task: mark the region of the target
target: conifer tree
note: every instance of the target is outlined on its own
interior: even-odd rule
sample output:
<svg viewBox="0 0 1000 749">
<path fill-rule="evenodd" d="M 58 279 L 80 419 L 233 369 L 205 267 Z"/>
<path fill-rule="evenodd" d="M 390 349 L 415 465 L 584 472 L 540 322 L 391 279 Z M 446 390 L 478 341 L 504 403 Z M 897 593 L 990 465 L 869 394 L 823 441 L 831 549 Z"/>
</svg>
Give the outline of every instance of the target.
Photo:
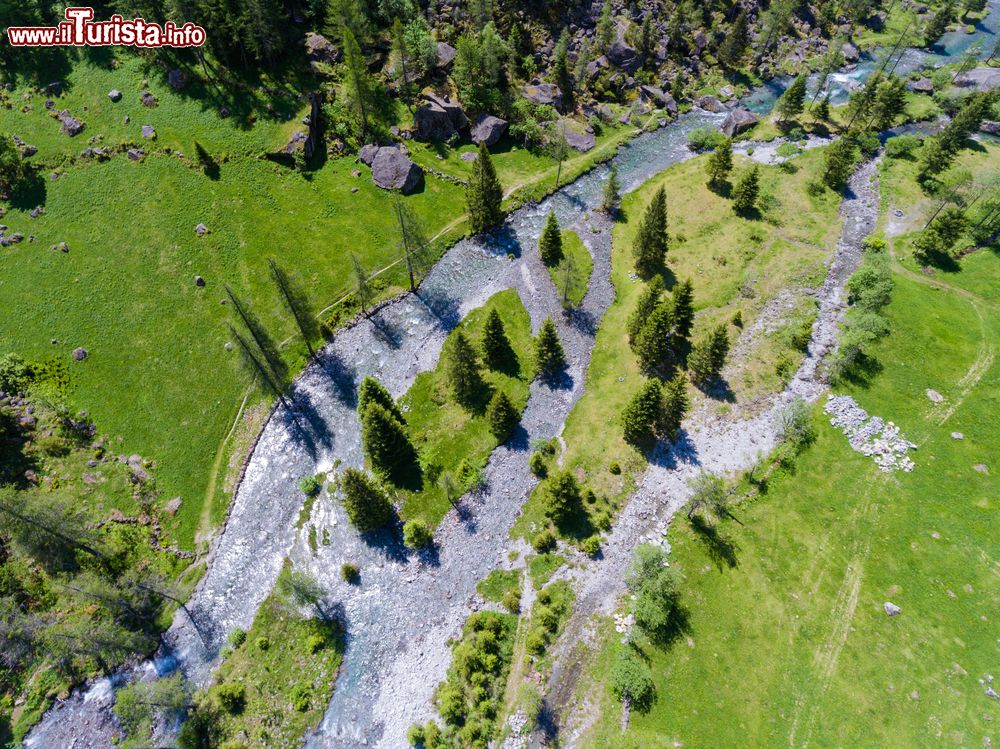
<svg viewBox="0 0 1000 749">
<path fill-rule="evenodd" d="M 659 304 L 664 290 L 664 283 L 661 276 L 657 275 L 643 288 L 636 305 L 629 317 L 627 323 L 627 330 L 630 344 L 634 344 L 643 327 Z"/>
<path fill-rule="evenodd" d="M 565 354 L 555 326 L 551 318 L 546 318 L 542 324 L 536 342 L 536 363 L 540 376 L 544 379 L 554 379 L 565 366 Z"/>
<path fill-rule="evenodd" d="M 745 214 L 755 210 L 759 191 L 759 167 L 755 164 L 742 173 L 733 190 L 733 208 L 737 213 Z"/>
<path fill-rule="evenodd" d="M 563 257 L 562 239 L 559 226 L 554 211 L 549 211 L 545 226 L 539 240 L 539 247 L 541 258 L 544 264 L 549 267 L 557 266 Z"/>
<path fill-rule="evenodd" d="M 367 314 L 369 304 L 374 295 L 374 292 L 370 285 L 367 273 L 363 267 L 358 256 L 351 253 L 352 271 L 354 278 L 355 292 L 363 314 Z"/>
<path fill-rule="evenodd" d="M 799 74 L 793 81 L 782 95 L 775 107 L 782 121 L 785 121 L 795 118 L 803 111 L 806 92 L 806 78 L 805 74 Z"/>
<path fill-rule="evenodd" d="M 678 374 L 670 380 L 666 382 L 662 389 L 662 401 L 657 429 L 663 438 L 672 440 L 680 429 L 682 422 L 689 409 L 689 399 L 687 393 L 687 385 L 683 374 Z"/>
<path fill-rule="evenodd" d="M 502 222 L 504 215 L 501 206 L 503 195 L 503 189 L 498 178 L 487 147 L 484 143 L 480 143 L 477 159 L 473 163 L 472 172 L 466 191 L 466 198 L 471 227 L 474 233 L 485 232 Z"/>
<path fill-rule="evenodd" d="M 604 54 L 615 40 L 615 25 L 611 0 L 605 0 L 597 23 L 596 32 L 596 50 L 598 54 Z"/>
<path fill-rule="evenodd" d="M 512 363 L 516 356 L 509 339 L 506 334 L 503 322 L 495 306 L 490 312 L 484 325 L 481 341 L 481 346 L 483 353 L 483 362 L 491 369 L 500 369 Z"/>
<path fill-rule="evenodd" d="M 395 480 L 400 478 L 402 471 L 416 464 L 416 452 L 406 433 L 402 423 L 398 420 L 383 406 L 377 402 L 370 402 L 361 414 L 361 434 L 364 451 L 373 470 L 378 473 L 389 477 Z"/>
<path fill-rule="evenodd" d="M 656 32 L 653 23 L 652 12 L 647 11 L 640 28 L 637 49 L 645 64 L 649 63 L 655 51 L 656 43 Z"/>
<path fill-rule="evenodd" d="M 871 127 L 878 131 L 886 130 L 893 126 L 898 116 L 904 112 L 906 107 L 906 92 L 903 80 L 895 76 L 889 76 L 880 82 L 876 90 Z"/>
<path fill-rule="evenodd" d="M 520 416 L 510 399 L 504 391 L 498 389 L 489 402 L 486 414 L 491 432 L 499 444 L 503 444 L 512 434 L 519 421 Z"/>
<path fill-rule="evenodd" d="M 823 178 L 824 183 L 832 189 L 839 190 L 844 187 L 853 169 L 857 155 L 856 148 L 849 138 L 841 138 L 836 140 L 826 149 Z"/>
<path fill-rule="evenodd" d="M 812 110 L 812 115 L 816 122 L 828 122 L 830 118 L 830 93 L 828 92 L 815 106 Z"/>
<path fill-rule="evenodd" d="M 563 95 L 563 105 L 566 111 L 572 111 L 574 99 L 574 82 L 569 69 L 568 58 L 568 49 L 569 39 L 568 30 L 564 30 L 557 43 L 554 51 L 552 73 L 554 82 L 559 88 Z"/>
<path fill-rule="evenodd" d="M 639 226 L 634 249 L 636 268 L 639 275 L 644 278 L 649 278 L 660 269 L 666 256 L 668 240 L 667 229 L 667 211 L 665 190 L 662 186 L 656 193 L 652 201 L 644 214 Z"/>
<path fill-rule="evenodd" d="M 340 484 L 343 495 L 343 504 L 349 520 L 356 529 L 363 533 L 371 532 L 391 521 L 393 510 L 392 505 L 387 494 L 374 478 L 362 471 L 352 468 L 346 468 L 341 477 Z"/>
<path fill-rule="evenodd" d="M 741 10 L 719 49 L 719 59 L 727 68 L 734 69 L 739 67 L 745 56 L 750 43 L 749 24 L 745 10 Z"/>
<path fill-rule="evenodd" d="M 672 302 L 673 322 L 676 335 L 686 338 L 690 335 L 694 319 L 693 294 L 693 284 L 689 278 L 676 284 L 672 292 Z"/>
<path fill-rule="evenodd" d="M 447 345 L 446 354 L 446 369 L 448 382 L 456 401 L 463 406 L 468 407 L 474 405 L 478 396 L 482 393 L 483 383 L 475 350 L 463 331 L 459 329 L 451 335 Z"/>
<path fill-rule="evenodd" d="M 406 425 L 406 420 L 397 404 L 388 390 L 374 377 L 366 376 L 359 387 L 357 401 L 357 411 L 362 414 L 371 403 L 378 403 L 402 424 Z"/>
<path fill-rule="evenodd" d="M 924 35 L 924 46 L 929 48 L 935 44 L 945 32 L 948 26 L 952 21 L 955 10 L 955 0 L 947 0 L 941 8 L 931 19 L 925 28 Z"/>
<path fill-rule="evenodd" d="M 545 514 L 558 525 L 562 524 L 581 508 L 581 490 L 576 478 L 566 469 L 555 474 L 548 480 L 545 495 Z"/>
<path fill-rule="evenodd" d="M 406 265 L 411 293 L 416 291 L 416 277 L 425 272 L 432 262 L 429 244 L 422 226 L 414 213 L 406 202 L 402 198 L 399 193 L 394 193 L 393 202 L 399 228 L 404 261 Z"/>
<path fill-rule="evenodd" d="M 666 363 L 674 351 L 674 324 L 672 304 L 671 300 L 664 300 L 659 303 L 642 328 L 636 339 L 634 349 L 642 367 L 646 370 L 652 370 Z"/>
<path fill-rule="evenodd" d="M 725 324 L 721 324 L 694 345 L 688 358 L 688 368 L 695 383 L 701 385 L 707 385 L 714 381 L 719 375 L 725 363 L 729 348 L 728 333 Z"/>
<path fill-rule="evenodd" d="M 660 419 L 661 409 L 661 385 L 659 380 L 655 378 L 650 378 L 645 381 L 640 389 L 630 400 L 622 411 L 622 423 L 624 438 L 629 442 L 633 444 L 641 443 L 654 437 L 656 423 Z"/>
<path fill-rule="evenodd" d="M 613 164 L 611 167 L 607 180 L 605 182 L 602 196 L 601 209 L 606 213 L 613 214 L 620 202 L 620 186 L 618 176 L 617 167 Z"/>
<path fill-rule="evenodd" d="M 344 92 L 346 101 L 356 117 L 360 140 L 364 141 L 367 137 L 370 127 L 370 114 L 374 92 L 374 87 L 358 42 L 352 30 L 345 25 L 342 31 L 343 52 L 345 72 L 344 81 Z"/>
<path fill-rule="evenodd" d="M 708 185 L 713 191 L 718 191 L 725 186 L 733 166 L 732 143 L 731 139 L 727 138 L 716 146 L 707 163 Z"/>
</svg>

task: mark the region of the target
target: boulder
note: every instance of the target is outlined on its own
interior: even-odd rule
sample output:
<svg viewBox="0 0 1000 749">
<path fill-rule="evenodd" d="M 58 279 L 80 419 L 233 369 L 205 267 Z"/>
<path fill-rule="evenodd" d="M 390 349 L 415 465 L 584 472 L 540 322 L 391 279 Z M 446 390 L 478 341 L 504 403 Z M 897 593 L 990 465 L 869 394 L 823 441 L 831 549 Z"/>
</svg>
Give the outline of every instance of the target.
<svg viewBox="0 0 1000 749">
<path fill-rule="evenodd" d="M 483 113 L 477 115 L 470 130 L 470 137 L 473 142 L 477 144 L 483 143 L 488 147 L 493 146 L 503 135 L 506 132 L 508 125 L 507 121 L 498 117 Z"/>
<path fill-rule="evenodd" d="M 81 347 L 75 348 L 72 353 L 72 358 L 76 361 L 82 361 L 86 359 L 88 355 L 87 350 Z"/>
<path fill-rule="evenodd" d="M 841 47 L 841 53 L 846 63 L 856 63 L 860 57 L 860 51 L 852 42 L 844 42 Z"/>
<path fill-rule="evenodd" d="M 662 89 L 649 85 L 642 85 L 639 90 L 640 98 L 666 110 L 673 116 L 677 115 L 678 110 L 676 102 L 673 97 Z"/>
<path fill-rule="evenodd" d="M 141 127 L 141 131 L 143 138 L 147 139 L 156 140 L 156 132 L 154 127 L 150 125 L 144 125 Z"/>
<path fill-rule="evenodd" d="M 708 95 L 700 97 L 697 101 L 697 105 L 702 109 L 709 112 L 718 113 L 723 111 L 724 107 L 721 101 L 714 96 Z"/>
<path fill-rule="evenodd" d="M 155 96 L 147 91 L 145 91 L 140 94 L 140 98 L 142 105 L 148 108 L 153 108 L 157 106 L 158 102 Z"/>
<path fill-rule="evenodd" d="M 84 128 L 84 123 L 71 115 L 67 110 L 63 110 L 57 113 L 57 117 L 62 124 L 61 131 L 71 137 L 75 136 L 81 132 Z"/>
<path fill-rule="evenodd" d="M 594 134 L 571 120 L 564 119 L 560 123 L 561 128 L 565 136 L 568 145 L 578 151 L 583 152 L 591 150 L 594 146 L 596 141 Z"/>
<path fill-rule="evenodd" d="M 1000 87 L 1000 70 L 988 68 L 977 68 L 963 74 L 956 79 L 955 84 L 957 86 L 974 88 L 979 91 L 986 91 L 995 89 Z"/>
<path fill-rule="evenodd" d="M 138 161 L 142 159 L 145 153 L 140 149 L 132 147 L 134 148 L 128 148 L 126 153 L 129 159 L 134 161 Z"/>
<path fill-rule="evenodd" d="M 379 149 L 379 146 L 374 144 L 367 144 L 360 149 L 359 154 L 359 158 L 361 162 L 370 167 L 374 161 L 376 155 Z"/>
<path fill-rule="evenodd" d="M 1000 122 L 994 121 L 983 121 L 980 126 L 980 131 L 995 136 L 1000 136 Z"/>
<path fill-rule="evenodd" d="M 562 107 L 562 93 L 558 86 L 536 79 L 522 87 L 522 96 L 537 105 L 550 105 L 558 109 Z"/>
<path fill-rule="evenodd" d="M 194 278 L 194 282 L 197 288 L 204 287 L 206 283 L 203 277 L 197 274 Z"/>
<path fill-rule="evenodd" d="M 206 225 L 202 223 L 196 224 L 195 231 L 196 235 L 201 236 L 206 235 L 209 231 Z"/>
<path fill-rule="evenodd" d="M 883 603 L 883 608 L 887 616 L 893 617 L 901 613 L 901 608 L 895 604 L 887 601 Z"/>
<path fill-rule="evenodd" d="M 437 49 L 437 53 L 436 66 L 443 69 L 449 67 L 452 63 L 457 53 L 456 49 L 450 45 L 444 42 L 438 42 Z"/>
<path fill-rule="evenodd" d="M 602 70 L 608 67 L 608 61 L 603 55 L 586 64 L 586 78 L 588 81 L 592 81 L 597 78 Z"/>
<path fill-rule="evenodd" d="M 721 130 L 728 136 L 732 138 L 739 134 L 748 130 L 758 123 L 759 119 L 755 114 L 744 108 L 738 108 L 730 112 L 722 123 Z"/>
<path fill-rule="evenodd" d="M 641 62 L 638 54 L 635 49 L 631 47 L 622 40 L 616 40 L 609 48 L 606 54 L 607 59 L 610 64 L 627 72 L 632 73 L 636 72 L 640 66 Z"/>
<path fill-rule="evenodd" d="M 187 76 L 179 69 L 170 69 L 167 77 L 168 83 L 173 90 L 178 91 L 182 90 L 187 84 Z"/>
<path fill-rule="evenodd" d="M 468 126 L 468 120 L 459 103 L 427 93 L 424 98 L 427 103 L 417 109 L 414 116 L 415 132 L 414 136 L 417 140 L 428 141 L 445 141 L 456 135 L 458 131 Z"/>
<path fill-rule="evenodd" d="M 423 178 L 423 170 L 405 155 L 400 148 L 394 146 L 378 148 L 372 163 L 372 173 L 375 184 L 384 189 L 400 190 L 403 194 L 407 194 L 418 188 Z"/>
<path fill-rule="evenodd" d="M 905 84 L 906 89 L 916 93 L 933 94 L 934 90 L 933 82 L 928 77 L 922 77 L 914 81 L 911 81 Z"/>
<path fill-rule="evenodd" d="M 305 44 L 307 58 L 312 66 L 312 63 L 334 64 L 338 62 L 340 57 L 340 50 L 336 47 L 327 38 L 320 34 L 316 33 L 310 33 L 306 35 Z"/>
<path fill-rule="evenodd" d="M 108 94 L 109 99 L 113 102 L 117 103 L 121 100 L 123 95 L 120 91 L 116 89 L 112 89 Z"/>
</svg>

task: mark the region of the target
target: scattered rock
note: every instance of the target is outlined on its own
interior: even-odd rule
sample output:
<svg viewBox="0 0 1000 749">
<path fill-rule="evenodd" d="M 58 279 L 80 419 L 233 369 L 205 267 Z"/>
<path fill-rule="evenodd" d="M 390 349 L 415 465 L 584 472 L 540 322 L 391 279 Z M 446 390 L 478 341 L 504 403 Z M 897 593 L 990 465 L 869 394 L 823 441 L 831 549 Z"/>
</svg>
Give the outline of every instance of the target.
<svg viewBox="0 0 1000 749">
<path fill-rule="evenodd" d="M 913 81 L 906 82 L 905 88 L 913 92 L 925 94 L 933 94 L 934 90 L 933 82 L 929 78 L 923 77 Z"/>
<path fill-rule="evenodd" d="M 975 471 L 985 474 L 989 474 L 989 467 L 984 464 L 980 463 L 973 466 Z"/>
<path fill-rule="evenodd" d="M 724 111 L 725 107 L 719 99 L 714 96 L 708 95 L 700 97 L 697 101 L 697 105 L 702 109 L 709 112 L 718 113 Z"/>
<path fill-rule="evenodd" d="M 759 122 L 759 118 L 752 112 L 744 108 L 739 108 L 729 112 L 721 126 L 721 130 L 729 137 L 733 137 L 748 130 L 754 126 Z"/>
<path fill-rule="evenodd" d="M 406 156 L 399 147 L 381 147 L 377 152 L 372 163 L 372 173 L 375 184 L 384 189 L 395 189 L 407 194 L 418 188 L 423 178 L 423 170 Z"/>
<path fill-rule="evenodd" d="M 911 450 L 916 449 L 916 445 L 901 435 L 899 428 L 877 416 L 871 416 L 849 396 L 839 396 L 830 394 L 823 410 L 832 416 L 830 423 L 846 435 L 853 450 L 872 458 L 881 469 L 886 472 L 901 469 L 906 472 L 911 472 L 915 466 L 913 462 L 906 454 Z"/>
<path fill-rule="evenodd" d="M 462 161 L 470 162 L 474 162 L 478 158 L 478 154 L 474 151 L 470 151 L 468 152 L 463 152 L 460 157 Z"/>
<path fill-rule="evenodd" d="M 596 140 L 594 134 L 585 130 L 575 122 L 569 119 L 565 119 L 560 122 L 560 126 L 570 147 L 578 151 L 583 152 L 589 151 L 595 146 Z"/>
<path fill-rule="evenodd" d="M 944 397 L 940 393 L 933 389 L 926 389 L 926 395 L 932 402 L 937 403 L 944 401 Z"/>
<path fill-rule="evenodd" d="M 196 235 L 201 236 L 206 235 L 209 231 L 206 225 L 202 223 L 196 224 L 195 231 Z"/>
<path fill-rule="evenodd" d="M 887 601 L 883 603 L 883 608 L 887 616 L 893 617 L 901 613 L 901 608 L 895 604 Z"/>
<path fill-rule="evenodd" d="M 622 40 L 616 40 L 610 47 L 605 55 L 610 64 L 629 73 L 635 73 L 638 69 L 641 63 L 639 56 L 635 49 L 631 47 Z"/>
<path fill-rule="evenodd" d="M 175 516 L 179 510 L 182 504 L 182 497 L 178 496 L 170 500 L 163 506 L 166 513 L 172 516 Z"/>
<path fill-rule="evenodd" d="M 204 287 L 206 283 L 203 277 L 197 274 L 194 278 L 194 282 L 197 287 Z"/>
<path fill-rule="evenodd" d="M 60 251 L 64 253 L 69 253 L 69 248 L 66 242 L 64 241 L 56 244 L 51 245 L 50 249 L 56 251 Z"/>
<path fill-rule="evenodd" d="M 143 138 L 152 140 L 156 140 L 156 132 L 153 126 L 149 125 L 143 125 L 141 128 Z"/>
<path fill-rule="evenodd" d="M 860 51 L 852 42 L 844 42 L 841 47 L 841 53 L 846 63 L 856 63 L 860 57 Z"/>
<path fill-rule="evenodd" d="M 361 162 L 370 167 L 374 161 L 376 155 L 380 147 L 374 144 L 367 144 L 360 149 L 359 154 L 359 158 Z"/>
<path fill-rule="evenodd" d="M 111 101 L 116 103 L 120 101 L 123 96 L 121 92 L 117 89 L 113 89 L 108 92 L 108 96 Z"/>
<path fill-rule="evenodd" d="M 329 65 L 337 63 L 340 59 L 341 51 L 332 42 L 322 35 L 317 33 L 310 33 L 306 35 L 305 44 L 307 56 L 311 69 L 315 72 L 319 72 L 314 63 Z"/>
<path fill-rule="evenodd" d="M 148 108 L 153 108 L 157 106 L 158 102 L 156 98 L 153 94 L 148 91 L 144 91 L 140 94 L 140 98 L 142 105 Z"/>
<path fill-rule="evenodd" d="M 470 130 L 470 137 L 472 141 L 477 144 L 483 143 L 488 147 L 493 146 L 503 135 L 506 132 L 508 125 L 507 121 L 498 117 L 483 113 L 477 115 Z"/>
<path fill-rule="evenodd" d="M 61 131 L 71 137 L 75 136 L 81 132 L 85 126 L 83 122 L 73 116 L 66 110 L 62 110 L 57 113 L 57 117 L 62 124 Z"/>
<path fill-rule="evenodd" d="M 980 131 L 991 135 L 1000 136 L 1000 122 L 994 121 L 985 121 L 980 124 Z"/>
<path fill-rule="evenodd" d="M 639 92 L 641 99 L 654 103 L 658 106 L 663 108 L 673 116 L 677 114 L 678 110 L 676 102 L 673 97 L 662 89 L 649 85 L 644 85 L 640 86 Z"/>
<path fill-rule="evenodd" d="M 129 148 L 126 153 L 129 159 L 135 161 L 141 160 L 144 156 L 144 152 L 140 149 L 136 148 Z"/>
<path fill-rule="evenodd" d="M 964 440 L 964 434 L 960 432 L 952 432 L 950 437 L 954 440 L 959 441 Z"/>
<path fill-rule="evenodd" d="M 81 361 L 85 360 L 88 356 L 88 351 L 82 347 L 78 347 L 72 351 L 72 358 L 76 361 Z"/>
</svg>

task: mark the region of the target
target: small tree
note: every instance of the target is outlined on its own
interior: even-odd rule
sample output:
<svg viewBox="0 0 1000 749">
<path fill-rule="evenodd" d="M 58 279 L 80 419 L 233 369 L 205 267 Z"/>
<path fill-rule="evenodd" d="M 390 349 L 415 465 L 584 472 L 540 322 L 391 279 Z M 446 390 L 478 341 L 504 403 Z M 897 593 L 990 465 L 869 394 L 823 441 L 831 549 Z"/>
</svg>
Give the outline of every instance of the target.
<svg viewBox="0 0 1000 749">
<path fill-rule="evenodd" d="M 657 275 L 644 287 L 634 308 L 627 321 L 627 330 L 630 344 L 634 344 L 643 327 L 659 304 L 664 290 L 664 284 L 661 276 Z"/>
<path fill-rule="evenodd" d="M 661 417 L 661 386 L 659 380 L 652 378 L 645 381 L 640 389 L 627 404 L 622 413 L 622 422 L 624 438 L 630 443 L 637 444 L 650 440 L 654 437 L 656 424 Z"/>
<path fill-rule="evenodd" d="M 557 525 L 561 525 L 581 508 L 581 492 L 579 484 L 573 474 L 567 470 L 562 470 L 552 476 L 547 482 L 545 497 L 545 514 Z"/>
<path fill-rule="evenodd" d="M 554 50 L 553 56 L 552 75 L 553 81 L 562 92 L 564 105 L 568 111 L 572 111 L 574 104 L 574 82 L 569 68 L 568 55 L 569 34 L 567 29 L 564 29 Z"/>
<path fill-rule="evenodd" d="M 708 185 L 713 191 L 718 191 L 724 188 L 728 181 L 728 177 L 733 167 L 732 142 L 730 138 L 725 138 L 714 150 L 707 162 Z"/>
<path fill-rule="evenodd" d="M 826 150 L 824 165 L 823 182 L 832 189 L 840 190 L 845 186 L 854 166 L 857 156 L 857 149 L 850 139 L 845 137 L 835 141 Z"/>
<path fill-rule="evenodd" d="M 601 54 L 605 53 L 614 41 L 615 31 L 615 25 L 612 6 L 610 0 L 605 0 L 598 21 L 596 31 L 596 48 L 597 54 Z"/>
<path fill-rule="evenodd" d="M 536 342 L 536 362 L 539 373 L 543 379 L 554 379 L 565 366 L 565 354 L 554 323 L 551 318 L 546 318 L 542 324 Z"/>
<path fill-rule="evenodd" d="M 728 514 L 726 506 L 728 498 L 728 494 L 725 483 L 721 477 L 702 471 L 689 484 L 692 494 L 688 504 L 688 517 L 692 518 L 699 514 L 716 517 Z"/>
<path fill-rule="evenodd" d="M 830 121 L 830 93 L 828 92 L 812 109 L 812 115 L 815 121 L 825 123 Z"/>
<path fill-rule="evenodd" d="M 662 266 L 666 255 L 668 242 L 667 225 L 667 207 L 665 190 L 662 186 L 655 194 L 640 223 L 638 230 L 634 249 L 636 269 L 641 277 L 648 278 L 655 274 Z"/>
<path fill-rule="evenodd" d="M 369 404 L 361 415 L 361 433 L 363 448 L 373 470 L 380 474 L 398 479 L 400 471 L 414 465 L 416 461 L 416 451 L 405 431 L 403 424 L 379 403 L 373 402 Z"/>
<path fill-rule="evenodd" d="M 955 0 L 948 0 L 931 19 L 927 24 L 924 31 L 924 46 L 929 48 L 936 44 L 940 37 L 944 34 L 954 15 L 956 5 Z"/>
<path fill-rule="evenodd" d="M 620 185 L 618 177 L 617 167 L 613 164 L 610 169 L 608 177 L 605 182 L 602 196 L 601 209 L 607 214 L 612 215 L 616 211 L 621 199 L 620 192 Z"/>
<path fill-rule="evenodd" d="M 373 531 L 389 522 L 393 514 L 392 504 L 385 490 L 370 476 L 364 472 L 353 468 L 346 468 L 341 476 L 340 482 L 344 508 L 352 525 L 363 534 Z"/>
<path fill-rule="evenodd" d="M 724 323 L 714 329 L 710 334 L 700 340 L 694 345 L 688 358 L 688 367 L 694 382 L 700 385 L 706 385 L 718 378 L 725 363 L 729 349 L 728 332 Z"/>
<path fill-rule="evenodd" d="M 351 258 L 355 289 L 355 293 L 361 307 L 363 314 L 367 314 L 368 307 L 374 295 L 374 292 L 369 282 L 368 275 L 362 265 L 358 256 L 352 253 Z"/>
<path fill-rule="evenodd" d="M 664 385 L 662 389 L 662 400 L 657 430 L 664 437 L 672 440 L 680 429 L 682 422 L 688 411 L 690 405 L 687 393 L 687 384 L 682 374 L 678 374 Z"/>
<path fill-rule="evenodd" d="M 755 164 L 742 173 L 733 190 L 733 210 L 740 214 L 746 214 L 755 210 L 759 191 L 759 167 Z"/>
<path fill-rule="evenodd" d="M 745 56 L 750 43 L 749 24 L 745 10 L 741 10 L 721 45 L 718 54 L 719 59 L 727 68 L 734 69 L 739 67 Z"/>
<path fill-rule="evenodd" d="M 406 419 L 389 391 L 374 377 L 366 376 L 358 389 L 357 409 L 359 413 L 363 413 L 371 403 L 378 403 L 402 424 L 406 424 Z"/>
<path fill-rule="evenodd" d="M 484 385 L 475 350 L 465 334 L 462 330 L 456 330 L 451 336 L 447 346 L 445 359 L 447 379 L 455 400 L 463 406 L 468 407 L 474 405 L 482 390 Z"/>
<path fill-rule="evenodd" d="M 466 191 L 466 198 L 471 227 L 474 233 L 485 232 L 502 222 L 504 215 L 501 206 L 503 195 L 503 188 L 498 178 L 487 147 L 484 143 L 480 143 L 477 159 L 473 163 L 472 172 Z"/>
<path fill-rule="evenodd" d="M 799 74 L 793 81 L 780 98 L 775 107 L 782 121 L 786 121 L 795 118 L 803 111 L 806 92 L 806 74 Z"/>
<path fill-rule="evenodd" d="M 404 259 L 407 268 L 410 290 L 416 292 L 416 277 L 423 274 L 430 265 L 432 260 L 427 238 L 419 221 L 411 209 L 403 200 L 399 193 L 394 193 L 393 202 L 399 228 Z"/>
<path fill-rule="evenodd" d="M 490 310 L 483 328 L 481 343 L 484 364 L 491 369 L 500 369 L 512 363 L 516 356 L 509 339 L 506 334 L 503 322 L 495 306 Z"/>
<path fill-rule="evenodd" d="M 648 371 L 666 364 L 674 353 L 675 347 L 675 326 L 673 314 L 672 301 L 664 300 L 656 308 L 643 326 L 635 341 L 634 350 L 643 368 Z"/>
<path fill-rule="evenodd" d="M 489 402 L 486 413 L 491 433 L 497 440 L 499 444 L 503 444 L 511 435 L 519 422 L 520 416 L 510 399 L 503 390 L 498 389 Z"/>
<path fill-rule="evenodd" d="M 551 267 L 557 266 L 564 256 L 560 228 L 554 212 L 550 210 L 543 230 L 539 240 L 539 249 L 542 261 L 546 266 Z"/>
<path fill-rule="evenodd" d="M 403 530 L 403 538 L 405 546 L 412 549 L 420 549 L 429 546 L 433 541 L 433 536 L 432 532 L 425 522 L 419 519 L 416 519 L 405 522 Z"/>
<path fill-rule="evenodd" d="M 677 335 L 686 338 L 690 335 L 694 319 L 693 294 L 693 284 L 689 278 L 676 284 L 672 291 L 672 311 L 674 328 Z"/>
</svg>

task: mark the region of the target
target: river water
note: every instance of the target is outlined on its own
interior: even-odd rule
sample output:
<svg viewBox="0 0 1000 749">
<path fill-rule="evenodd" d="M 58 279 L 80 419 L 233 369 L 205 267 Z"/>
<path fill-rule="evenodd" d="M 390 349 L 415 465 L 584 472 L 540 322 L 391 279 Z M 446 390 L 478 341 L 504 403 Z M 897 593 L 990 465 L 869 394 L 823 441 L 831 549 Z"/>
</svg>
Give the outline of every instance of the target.
<svg viewBox="0 0 1000 749">
<path fill-rule="evenodd" d="M 298 479 L 340 465 L 363 465 L 353 388 L 365 375 L 377 375 L 396 396 L 403 394 L 419 373 L 435 367 L 446 332 L 500 289 L 516 288 L 536 327 L 546 315 L 556 317 L 569 355 L 567 380 L 556 389 L 534 384 L 525 419 L 525 439 L 554 436 L 580 393 L 595 329 L 613 294 L 608 281 L 610 232 L 595 213 L 609 169 L 605 164 L 563 187 L 539 205 L 518 209 L 502 229 L 485 237 L 460 241 L 446 253 L 414 295 L 407 295 L 382 308 L 373 318 L 340 332 L 291 389 L 296 415 L 278 408 L 264 429 L 236 495 L 225 530 L 215 544 L 207 572 L 188 604 L 190 616 L 179 610 L 156 658 L 113 680 L 103 679 L 50 710 L 25 741 L 27 748 L 111 746 L 114 685 L 131 678 L 155 678 L 180 668 L 195 687 L 206 686 L 229 631 L 249 626 L 289 555 L 324 583 L 348 624 L 348 643 L 334 698 L 319 729 L 308 741 L 313 746 L 393 745 L 399 736 L 384 736 L 377 714 L 395 711 L 419 718 L 429 713 L 429 705 L 393 705 L 392 679 L 406 679 L 402 666 L 426 664 L 429 695 L 448 656 L 445 633 L 458 633 L 477 580 L 497 565 L 510 526 L 532 485 L 527 467 L 527 443 L 498 448 L 487 471 L 488 491 L 468 500 L 468 516 L 446 519 L 434 559 L 409 555 L 391 539 L 376 545 L 361 543 L 344 521 L 335 502 L 320 501 L 309 522 L 327 529 L 332 541 L 312 555 L 297 524 L 302 502 Z M 561 225 L 576 227 L 596 260 L 590 289 L 580 317 L 560 319 L 557 293 L 531 253 L 548 210 L 555 210 Z M 669 166 L 691 157 L 686 138 L 695 127 L 718 126 L 724 116 L 695 110 L 624 145 L 613 159 L 624 191 L 630 191 Z M 991 14 L 974 34 L 948 33 L 934 53 L 904 49 L 897 73 L 956 58 L 977 42 L 991 49 L 1000 19 L 1000 0 L 990 0 Z M 858 65 L 830 76 L 832 101 L 841 103 L 881 62 L 864 58 Z M 743 105 L 760 114 L 768 113 L 788 81 L 777 79 L 745 96 Z M 341 561 L 361 561 L 366 572 L 360 591 L 345 589 L 338 580 Z M 430 619 L 421 611 L 398 612 L 403 599 L 439 610 Z M 398 594 L 401 579 L 410 590 L 401 600 L 385 600 Z M 397 669 L 387 658 L 400 657 Z"/>
</svg>

